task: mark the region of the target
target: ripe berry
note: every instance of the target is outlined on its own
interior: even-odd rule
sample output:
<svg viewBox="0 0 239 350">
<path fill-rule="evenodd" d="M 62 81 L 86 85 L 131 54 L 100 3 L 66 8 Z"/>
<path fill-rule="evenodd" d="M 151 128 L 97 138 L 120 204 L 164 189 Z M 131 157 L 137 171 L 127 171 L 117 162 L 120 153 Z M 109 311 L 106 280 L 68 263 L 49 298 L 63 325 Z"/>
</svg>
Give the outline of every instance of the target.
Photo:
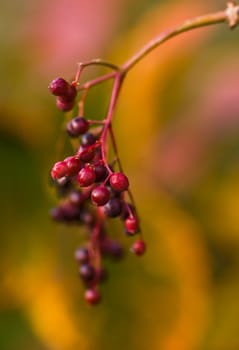
<svg viewBox="0 0 239 350">
<path fill-rule="evenodd" d="M 68 198 L 71 203 L 77 206 L 81 206 L 85 201 L 86 200 L 85 196 L 82 192 L 78 191 L 74 190 L 76 191 L 72 191 L 69 195 Z"/>
<path fill-rule="evenodd" d="M 122 203 L 120 199 L 118 198 L 113 198 L 109 200 L 108 203 L 105 204 L 104 208 L 104 212 L 106 216 L 114 218 L 115 217 L 119 216 L 121 213 L 122 207 Z"/>
<path fill-rule="evenodd" d="M 95 219 L 92 213 L 86 210 L 82 210 L 80 213 L 80 218 L 81 222 L 88 226 L 90 226 L 90 227 L 94 224 L 95 220 Z"/>
<path fill-rule="evenodd" d="M 95 188 L 94 188 L 91 194 L 91 197 L 92 203 L 98 206 L 102 206 L 106 204 L 109 201 L 110 197 L 110 193 L 106 187 L 104 186 L 99 186 Z"/>
<path fill-rule="evenodd" d="M 59 98 L 61 97 L 57 97 L 56 101 L 56 105 L 58 109 L 64 112 L 71 111 L 74 106 L 74 101 L 65 101 L 61 99 Z"/>
<path fill-rule="evenodd" d="M 120 259 L 123 255 L 123 250 L 122 245 L 117 241 L 106 238 L 102 240 L 101 243 L 100 247 L 103 254 L 107 254 L 111 256 L 113 258 Z"/>
<path fill-rule="evenodd" d="M 98 164 L 94 166 L 94 170 L 96 175 L 96 182 L 100 182 L 105 180 L 108 174 L 108 171 L 106 167 L 102 164 Z"/>
<path fill-rule="evenodd" d="M 68 169 L 67 165 L 65 161 L 60 161 L 56 163 L 55 163 L 51 171 L 51 175 L 54 180 L 61 178 L 65 176 L 66 176 Z"/>
<path fill-rule="evenodd" d="M 125 220 L 124 224 L 125 222 L 125 228 L 127 233 L 131 235 L 132 235 L 138 232 L 139 230 L 139 223 L 137 218 L 132 216 L 130 216 Z"/>
<path fill-rule="evenodd" d="M 70 176 L 74 176 L 78 173 L 81 168 L 81 163 L 79 159 L 73 156 L 71 157 L 69 157 L 64 160 L 66 163 L 68 169 L 67 171 L 67 175 Z"/>
<path fill-rule="evenodd" d="M 110 178 L 110 184 L 111 186 L 115 191 L 122 192 L 128 189 L 129 183 L 128 178 L 122 173 L 114 173 Z"/>
<path fill-rule="evenodd" d="M 81 145 L 87 147 L 85 146 L 90 146 L 94 144 L 96 141 L 96 137 L 91 133 L 86 133 L 82 135 L 81 140 Z"/>
<path fill-rule="evenodd" d="M 98 290 L 94 289 L 87 289 L 84 296 L 87 303 L 94 305 L 99 303 L 101 299 L 101 296 Z"/>
<path fill-rule="evenodd" d="M 95 149 L 91 147 L 84 148 L 81 146 L 78 151 L 77 154 L 82 162 L 89 162 L 94 158 L 95 154 Z"/>
<path fill-rule="evenodd" d="M 96 178 L 94 170 L 90 167 L 85 167 L 81 169 L 77 176 L 77 181 L 81 187 L 86 187 L 91 185 L 95 182 L 95 178 Z"/>
<path fill-rule="evenodd" d="M 145 253 L 146 249 L 146 243 L 142 240 L 138 240 L 134 242 L 131 248 L 131 251 L 135 254 L 139 256 L 143 255 Z"/>
<path fill-rule="evenodd" d="M 85 119 L 82 117 L 76 117 L 69 121 L 66 128 L 69 135 L 73 137 L 76 137 L 82 134 L 86 133 L 86 132 L 89 128 L 89 122 Z"/>
<path fill-rule="evenodd" d="M 78 263 L 83 264 L 87 264 L 89 261 L 89 251 L 88 249 L 84 247 L 82 247 L 78 248 L 75 252 L 75 258 Z"/>
<path fill-rule="evenodd" d="M 66 93 L 65 94 L 60 96 L 59 98 L 64 102 L 69 102 L 74 101 L 77 94 L 77 90 L 76 90 L 75 86 L 69 85 Z"/>
<path fill-rule="evenodd" d="M 68 222 L 78 221 L 80 213 L 79 208 L 78 208 L 70 203 L 68 202 L 63 202 L 65 203 L 61 203 L 58 207 L 53 208 L 51 212 L 51 217 L 56 221 L 69 223 Z"/>
<path fill-rule="evenodd" d="M 69 86 L 69 83 L 62 78 L 55 78 L 49 85 L 49 87 L 48 87 L 51 93 L 56 96 L 62 96 L 67 94 Z"/>
<path fill-rule="evenodd" d="M 95 270 L 93 266 L 89 264 L 83 264 L 80 268 L 79 273 L 80 271 L 80 277 L 81 277 L 83 281 L 88 282 L 92 281 L 94 279 L 95 275 Z"/>
</svg>

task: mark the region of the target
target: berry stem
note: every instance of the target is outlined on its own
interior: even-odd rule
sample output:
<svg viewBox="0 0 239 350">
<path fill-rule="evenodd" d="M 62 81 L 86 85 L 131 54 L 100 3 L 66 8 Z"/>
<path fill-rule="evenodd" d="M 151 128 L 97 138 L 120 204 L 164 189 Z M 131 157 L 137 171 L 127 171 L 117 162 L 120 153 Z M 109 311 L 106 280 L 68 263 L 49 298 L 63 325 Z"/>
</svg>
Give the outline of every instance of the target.
<svg viewBox="0 0 239 350">
<path fill-rule="evenodd" d="M 157 36 L 151 40 L 127 61 L 123 64 L 121 68 L 123 72 L 127 72 L 130 70 L 140 61 L 148 54 L 160 45 L 170 39 L 184 32 L 189 31 L 193 29 L 225 22 L 228 22 L 230 28 L 234 28 L 239 22 L 239 6 L 235 5 L 233 2 L 229 2 L 226 10 L 218 12 L 197 17 L 190 20 L 187 20 L 180 25 L 161 33 Z"/>
</svg>

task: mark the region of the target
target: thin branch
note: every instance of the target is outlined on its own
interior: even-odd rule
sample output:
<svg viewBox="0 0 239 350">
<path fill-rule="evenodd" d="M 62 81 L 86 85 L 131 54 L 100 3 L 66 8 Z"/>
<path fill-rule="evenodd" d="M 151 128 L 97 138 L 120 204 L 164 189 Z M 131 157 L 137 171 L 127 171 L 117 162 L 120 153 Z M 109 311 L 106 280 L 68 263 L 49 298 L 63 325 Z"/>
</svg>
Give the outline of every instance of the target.
<svg viewBox="0 0 239 350">
<path fill-rule="evenodd" d="M 202 27 L 216 24 L 220 23 L 227 22 L 230 28 L 234 28 L 239 22 L 239 6 L 234 4 L 233 2 L 229 2 L 226 10 L 218 12 L 197 17 L 186 21 L 180 25 L 174 28 L 168 30 L 160 34 L 151 40 L 127 61 L 123 64 L 121 68 L 123 72 L 127 72 L 131 69 L 149 53 L 163 43 L 173 37 L 190 30 Z"/>
</svg>

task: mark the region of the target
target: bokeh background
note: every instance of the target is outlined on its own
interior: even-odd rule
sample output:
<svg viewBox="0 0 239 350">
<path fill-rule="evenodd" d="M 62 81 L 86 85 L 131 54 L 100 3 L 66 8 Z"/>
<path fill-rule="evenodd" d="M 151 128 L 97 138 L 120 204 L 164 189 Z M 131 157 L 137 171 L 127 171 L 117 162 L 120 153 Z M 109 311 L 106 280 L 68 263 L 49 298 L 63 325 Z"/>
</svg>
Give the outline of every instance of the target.
<svg viewBox="0 0 239 350">
<path fill-rule="evenodd" d="M 0 157 L 1 161 L 0 184 L 0 238 L 0 279 L 0 350 L 117 350 L 121 349 L 200 350 L 239 350 L 239 344 L 239 124 L 239 61 L 238 30 L 231 32 L 223 25 L 201 29 L 183 35 L 170 41 L 150 55 L 131 72 L 125 81 L 114 122 L 121 157 L 141 214 L 143 230 L 148 246 L 148 252 L 141 260 L 128 253 L 120 263 L 107 262 L 110 278 L 103 288 L 104 301 L 94 309 L 83 302 L 83 289 L 78 279 L 73 253 L 76 247 L 84 241 L 84 231 L 53 224 L 48 216 L 49 209 L 57 201 L 49 185 L 49 170 L 57 158 L 57 148 L 62 127 L 63 115 L 55 109 L 54 100 L 47 90 L 48 82 L 59 75 L 69 79 L 75 74 L 76 62 L 98 57 L 107 58 L 117 64 L 122 63 L 149 39 L 159 32 L 188 18 L 226 7 L 224 1 L 150 0 L 31 0 L 3 0 L 1 4 L 0 25 L 0 75 L 1 79 L 0 100 Z M 89 117 L 100 118 L 105 114 L 109 96 L 109 86 L 93 89 L 87 101 L 86 112 Z M 118 225 L 111 224 L 112 236 L 119 237 L 127 251 L 131 243 L 122 233 Z M 84 79 L 91 78 L 104 71 L 91 69 Z"/>
</svg>

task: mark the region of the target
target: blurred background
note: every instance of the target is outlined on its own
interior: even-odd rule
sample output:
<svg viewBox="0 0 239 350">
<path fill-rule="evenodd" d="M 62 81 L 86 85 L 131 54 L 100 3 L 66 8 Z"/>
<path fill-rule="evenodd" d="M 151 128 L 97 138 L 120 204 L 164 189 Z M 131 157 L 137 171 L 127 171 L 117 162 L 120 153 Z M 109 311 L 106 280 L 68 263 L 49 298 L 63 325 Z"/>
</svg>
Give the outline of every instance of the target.
<svg viewBox="0 0 239 350">
<path fill-rule="evenodd" d="M 49 185 L 49 170 L 57 158 L 57 146 L 63 120 L 63 114 L 56 110 L 54 98 L 48 93 L 47 86 L 52 79 L 59 76 L 69 79 L 74 76 L 77 62 L 99 57 L 121 64 L 148 40 L 159 32 L 186 19 L 212 11 L 224 9 L 224 1 L 99 0 L 5 1 L 1 3 L 0 26 L 0 70 L 1 74 L 0 107 L 0 156 L 1 162 L 0 185 L 1 200 L 0 291 L 0 349 L 5 350 L 116 350 L 120 349 L 201 350 L 239 350 L 239 253 L 239 68 L 238 28 L 231 33 L 225 25 L 195 30 L 172 40 L 151 54 L 132 70 L 125 82 L 115 117 L 114 126 L 122 161 L 136 199 L 148 248 L 147 254 L 139 259 L 129 253 L 119 263 L 107 262 L 110 278 L 103 287 L 103 302 L 94 309 L 83 302 L 83 289 L 77 275 L 77 269 L 73 256 L 75 248 L 85 240 L 84 231 L 57 225 L 50 221 L 48 211 L 57 201 Z M 107 85 L 92 90 L 87 101 L 86 115 L 94 119 L 101 118 L 106 110 L 110 91 Z M 112 236 L 120 238 L 127 252 L 132 241 L 122 234 L 121 228 L 111 223 Z M 89 79 L 105 71 L 91 69 L 84 79 Z"/>
</svg>

